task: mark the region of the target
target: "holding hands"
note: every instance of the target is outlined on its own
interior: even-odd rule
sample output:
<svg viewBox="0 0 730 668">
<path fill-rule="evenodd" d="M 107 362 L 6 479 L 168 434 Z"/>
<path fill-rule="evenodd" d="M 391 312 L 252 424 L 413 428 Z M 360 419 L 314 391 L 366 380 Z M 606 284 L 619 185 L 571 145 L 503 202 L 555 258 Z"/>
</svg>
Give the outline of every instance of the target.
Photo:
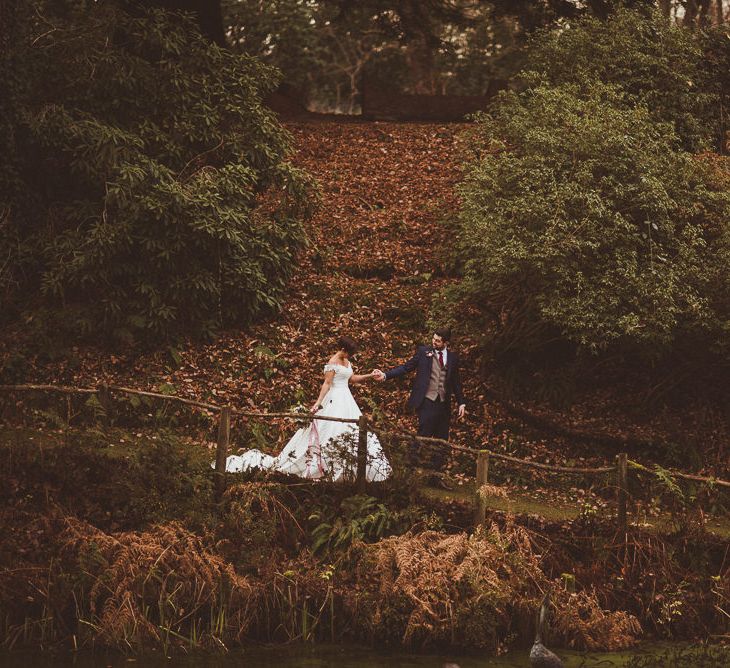
<svg viewBox="0 0 730 668">
<path fill-rule="evenodd" d="M 310 409 L 310 413 L 315 414 L 324 408 L 323 404 L 324 400 L 332 386 L 334 371 L 330 370 L 323 384 L 318 400 L 314 403 Z M 386 379 L 385 375 L 380 369 L 376 369 L 368 374 L 358 375 L 353 374 L 350 378 L 350 382 L 354 384 L 365 382 L 374 379 L 378 381 L 382 381 Z M 344 364 L 339 365 L 344 367 Z"/>
</svg>

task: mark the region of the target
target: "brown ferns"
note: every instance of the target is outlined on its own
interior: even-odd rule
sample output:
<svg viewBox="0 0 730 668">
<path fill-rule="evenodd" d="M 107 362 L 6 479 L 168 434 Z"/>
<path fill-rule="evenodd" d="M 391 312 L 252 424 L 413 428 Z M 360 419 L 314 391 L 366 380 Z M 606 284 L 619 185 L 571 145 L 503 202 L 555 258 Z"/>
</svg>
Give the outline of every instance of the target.
<svg viewBox="0 0 730 668">
<path fill-rule="evenodd" d="M 229 636 L 239 641 L 247 629 L 255 610 L 256 590 L 226 562 L 205 548 L 202 540 L 178 523 L 154 526 L 147 531 L 108 535 L 79 520 L 68 518 L 65 533 L 61 536 L 63 561 L 77 564 L 85 575 L 87 586 L 77 593 L 80 616 L 105 644 L 127 649 L 142 645 L 187 643 L 220 645 Z"/>
<path fill-rule="evenodd" d="M 543 572 L 532 536 L 523 528 L 508 524 L 503 530 L 494 525 L 471 536 L 466 534 L 448 535 L 436 532 L 408 534 L 383 540 L 376 544 L 354 546 L 352 553 L 357 562 L 355 577 L 359 593 L 345 602 L 351 613 L 368 620 L 367 636 L 386 642 L 418 646 L 441 645 L 480 647 L 496 652 L 501 651 L 515 634 L 533 629 L 536 609 L 545 590 L 557 590 L 553 625 L 557 643 L 587 649 L 615 649 L 633 644 L 642 630 L 635 617 L 623 612 L 606 612 L 601 609 L 594 593 L 570 594 L 562 590 Z"/>
</svg>

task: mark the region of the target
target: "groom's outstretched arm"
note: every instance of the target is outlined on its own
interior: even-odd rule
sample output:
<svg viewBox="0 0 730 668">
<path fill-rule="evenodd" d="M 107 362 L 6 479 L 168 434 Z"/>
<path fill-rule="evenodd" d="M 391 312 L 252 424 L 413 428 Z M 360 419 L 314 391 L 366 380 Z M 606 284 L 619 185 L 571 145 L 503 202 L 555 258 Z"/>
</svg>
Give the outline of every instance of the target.
<svg viewBox="0 0 730 668">
<path fill-rule="evenodd" d="M 411 372 L 416 369 L 418 363 L 418 359 L 420 348 L 419 348 L 414 356 L 409 360 L 403 364 L 385 372 L 385 379 L 395 378 Z"/>
</svg>

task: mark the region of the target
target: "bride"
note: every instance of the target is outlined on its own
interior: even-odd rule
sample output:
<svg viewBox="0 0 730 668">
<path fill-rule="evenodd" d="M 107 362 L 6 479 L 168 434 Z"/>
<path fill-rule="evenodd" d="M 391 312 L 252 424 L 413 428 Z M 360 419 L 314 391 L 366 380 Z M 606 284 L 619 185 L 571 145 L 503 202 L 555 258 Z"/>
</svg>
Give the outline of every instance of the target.
<svg viewBox="0 0 730 668">
<path fill-rule="evenodd" d="M 256 468 L 291 474 L 310 479 L 327 478 L 333 480 L 354 479 L 356 467 L 358 434 L 357 424 L 314 419 L 307 427 L 298 429 L 278 456 L 274 457 L 267 455 L 256 449 L 250 450 L 239 456 L 228 456 L 226 463 L 226 472 L 238 472 Z M 356 419 L 362 414 L 349 389 L 349 383 L 358 384 L 374 378 L 373 374 L 355 375 L 349 359 L 357 352 L 357 345 L 351 338 L 343 336 L 337 342 L 338 350 L 324 367 L 324 380 L 318 397 L 311 409 L 311 413 L 323 416 Z M 367 481 L 382 481 L 390 475 L 391 468 L 376 436 L 368 432 L 366 477 Z"/>
</svg>

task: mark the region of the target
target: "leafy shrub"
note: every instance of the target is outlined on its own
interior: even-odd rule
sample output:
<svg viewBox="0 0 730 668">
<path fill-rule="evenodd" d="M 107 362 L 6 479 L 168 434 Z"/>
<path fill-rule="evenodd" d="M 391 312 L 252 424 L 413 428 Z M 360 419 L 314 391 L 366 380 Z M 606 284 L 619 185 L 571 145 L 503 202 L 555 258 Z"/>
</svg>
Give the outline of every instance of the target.
<svg viewBox="0 0 730 668">
<path fill-rule="evenodd" d="M 463 201 L 459 232 L 459 257 L 463 265 L 463 281 L 455 289 L 459 314 L 494 339 L 502 352 L 544 354 L 548 342 L 586 350 L 636 351 L 651 357 L 667 351 L 681 338 L 705 346 L 724 342 L 730 315 L 730 303 L 724 279 L 730 266 L 729 237 L 730 196 L 713 164 L 680 150 L 670 126 L 655 123 L 645 106 L 626 107 L 624 94 L 609 85 L 595 83 L 588 90 L 569 85 L 554 87 L 541 85 L 523 92 L 505 94 L 489 116 L 482 116 L 473 140 L 476 157 L 469 166 L 461 190 Z"/>
<path fill-rule="evenodd" d="M 187 18 L 154 10 L 133 17 L 111 3 L 54 3 L 38 0 L 22 10 L 9 63 L 16 72 L 0 136 L 7 162 L 0 174 L 2 191 L 9 193 L 1 255 L 8 260 L 0 277 L 0 292 L 5 312 L 21 312 L 30 303 L 35 311 L 48 313 L 44 327 L 65 327 L 86 332 L 104 331 L 124 339 L 208 333 L 226 321 L 251 319 L 263 310 L 276 306 L 304 238 L 301 220 L 306 214 L 310 181 L 287 161 L 290 138 L 261 103 L 261 96 L 277 84 L 278 73 L 251 58 L 234 55 L 206 42 Z"/>
<path fill-rule="evenodd" d="M 692 32 L 664 19 L 660 14 L 619 8 L 605 21 L 588 14 L 566 25 L 562 29 L 541 31 L 532 41 L 527 59 L 525 79 L 533 83 L 537 80 L 556 86 L 572 84 L 589 91 L 596 81 L 618 86 L 624 93 L 621 103 L 628 106 L 646 105 L 653 120 L 672 124 L 686 148 L 695 150 L 717 139 L 721 113 L 715 80 L 722 69 L 710 70 L 706 67 L 705 47 L 700 39 Z"/>
<path fill-rule="evenodd" d="M 310 515 L 308 519 L 314 526 L 311 532 L 313 552 L 328 552 L 347 549 L 355 542 L 376 542 L 389 535 L 399 534 L 412 529 L 416 524 L 430 524 L 429 528 L 439 528 L 437 519 L 424 517 L 420 508 L 416 507 L 394 511 L 370 496 L 356 495 L 343 500 L 340 508 L 331 509 L 327 512 L 318 510 Z"/>
</svg>

